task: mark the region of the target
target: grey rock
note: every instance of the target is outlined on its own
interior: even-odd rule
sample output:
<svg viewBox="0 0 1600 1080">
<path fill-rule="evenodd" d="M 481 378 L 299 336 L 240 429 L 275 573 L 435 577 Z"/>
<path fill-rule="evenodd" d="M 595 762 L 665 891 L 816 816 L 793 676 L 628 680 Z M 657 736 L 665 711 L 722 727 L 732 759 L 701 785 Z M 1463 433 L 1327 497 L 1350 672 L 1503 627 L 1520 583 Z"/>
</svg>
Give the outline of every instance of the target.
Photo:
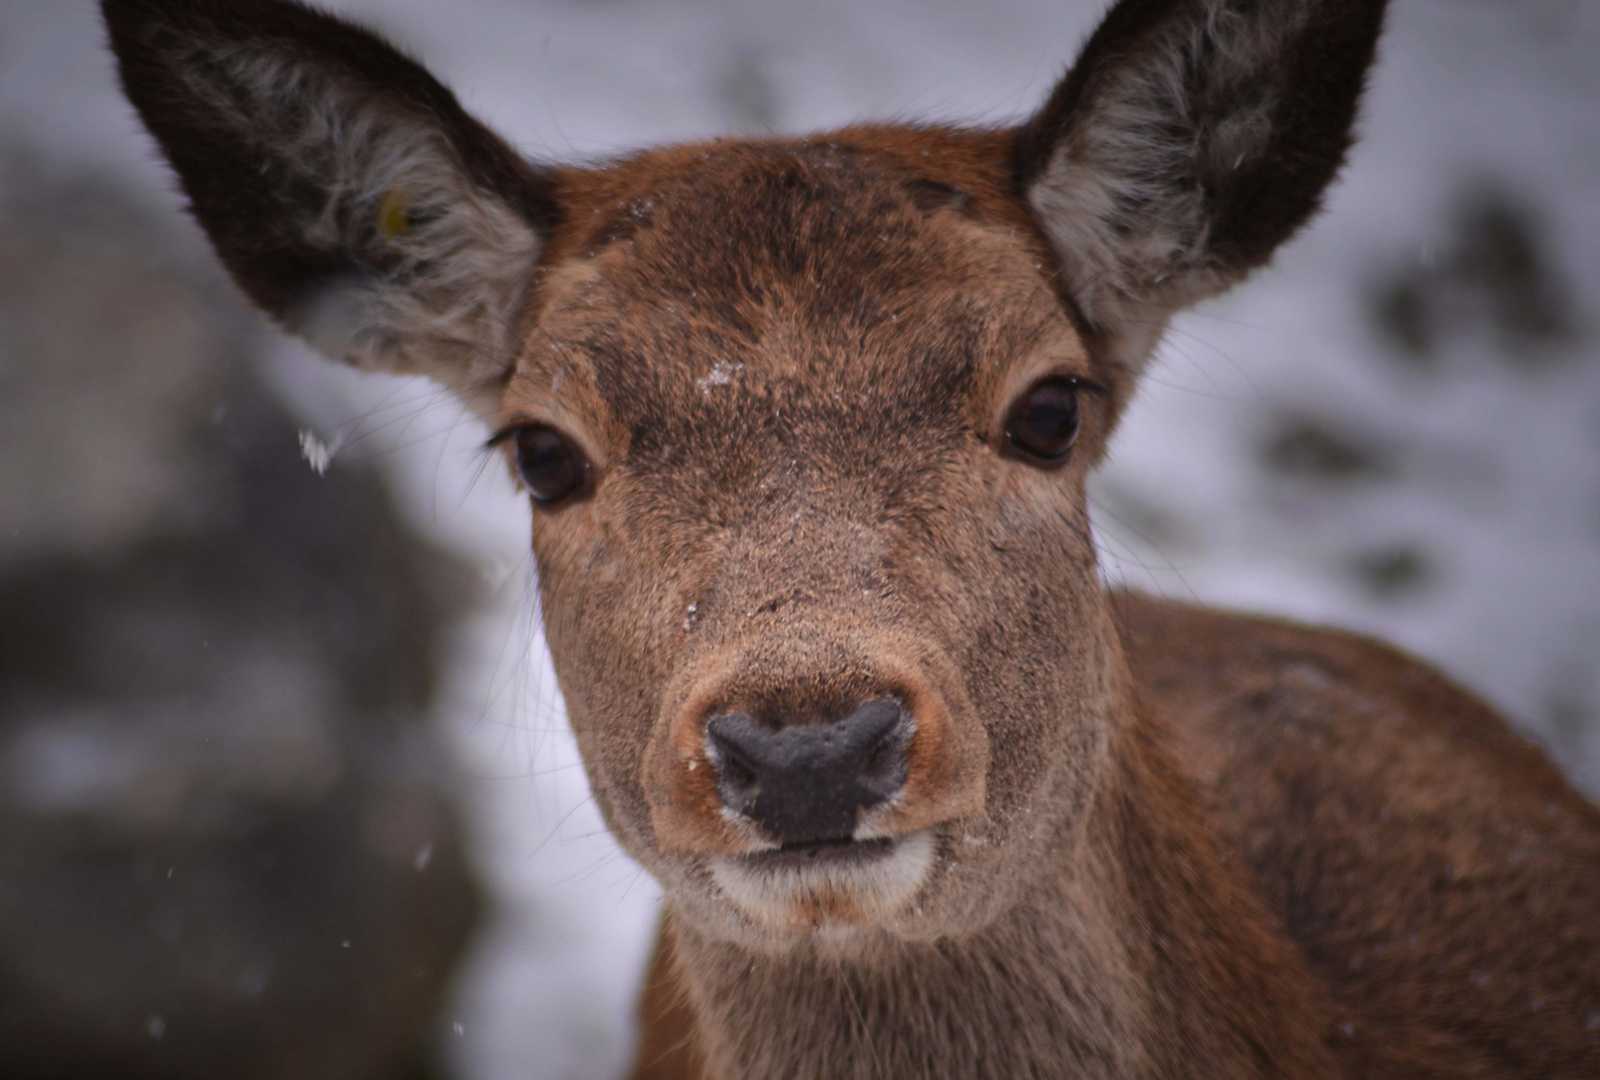
<svg viewBox="0 0 1600 1080">
<path fill-rule="evenodd" d="M 361 1079 L 413 1075 L 481 905 L 466 859 L 443 754 L 427 725 L 441 635 L 464 601 L 468 574 L 406 533 L 377 476 L 341 464 L 320 477 L 301 458 L 296 425 L 251 371 L 256 324 L 203 269 L 197 252 L 163 234 L 112 187 L 81 182 L 21 185 L 11 174 L 0 230 L 0 694 L 0 1076 Z"/>
</svg>

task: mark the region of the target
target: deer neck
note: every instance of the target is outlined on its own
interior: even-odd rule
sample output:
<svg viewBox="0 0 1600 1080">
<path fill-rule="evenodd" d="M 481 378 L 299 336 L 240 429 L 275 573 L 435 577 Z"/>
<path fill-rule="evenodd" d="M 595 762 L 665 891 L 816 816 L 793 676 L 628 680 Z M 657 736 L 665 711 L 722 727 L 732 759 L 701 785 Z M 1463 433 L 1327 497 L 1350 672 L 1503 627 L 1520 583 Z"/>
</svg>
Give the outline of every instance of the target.
<svg viewBox="0 0 1600 1080">
<path fill-rule="evenodd" d="M 680 968 L 697 1015 L 701 1045 L 718 1080 L 923 1077 L 1266 1077 L 1330 1078 L 1338 1074 L 1324 1042 L 1333 1022 L 1298 954 L 1236 869 L 1222 860 L 1197 796 L 1177 768 L 1158 720 L 1130 706 L 1117 736 L 1089 816 L 1063 847 L 1060 867 L 1005 915 L 977 934 L 927 943 L 873 941 L 849 956 L 835 949 L 803 947 L 778 957 L 699 937 L 690 927 L 672 927 Z"/>
</svg>

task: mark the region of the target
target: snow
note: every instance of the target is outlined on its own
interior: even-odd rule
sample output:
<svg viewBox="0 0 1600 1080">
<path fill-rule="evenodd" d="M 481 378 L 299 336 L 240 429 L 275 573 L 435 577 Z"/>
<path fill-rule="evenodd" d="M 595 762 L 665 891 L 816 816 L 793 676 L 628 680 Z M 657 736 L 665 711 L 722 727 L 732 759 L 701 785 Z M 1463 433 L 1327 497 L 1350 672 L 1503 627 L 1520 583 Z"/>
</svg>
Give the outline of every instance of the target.
<svg viewBox="0 0 1600 1080">
<path fill-rule="evenodd" d="M 312 470 L 320 476 L 325 475 L 340 446 L 337 439 L 331 442 L 325 441 L 313 432 L 302 428 L 298 436 L 302 456 Z"/>
<path fill-rule="evenodd" d="M 1124 425 L 1094 492 L 1107 574 L 1161 592 L 1377 632 L 1435 662 L 1510 713 L 1592 792 L 1600 787 L 1600 234 L 1600 6 L 1576 0 L 1397 0 L 1358 146 L 1323 218 L 1250 285 L 1179 320 Z M 494 597 L 460 633 L 458 675 L 440 706 L 459 752 L 481 869 L 499 905 L 440 1030 L 441 1054 L 462 1078 L 614 1076 L 627 1059 L 632 997 L 653 929 L 656 885 L 616 850 L 594 810 L 535 623 L 526 507 L 497 461 L 479 452 L 483 430 L 464 409 L 418 383 L 337 371 L 284 342 L 269 374 L 308 427 L 344 439 L 340 457 L 380 459 L 417 526 L 485 567 Z M 1091 27 L 1100 5 L 1042 0 L 959 2 L 541 0 L 341 0 L 328 6 L 379 24 L 445 77 L 477 113 L 533 155 L 569 160 L 730 131 L 800 131 L 867 118 L 1002 119 L 1038 103 Z M 177 202 L 115 86 L 91 3 L 0 0 L 0 130 L 57 166 L 112 169 L 155 201 Z M 1460 245 L 1457 208 L 1488 187 L 1510 192 L 1570 300 L 1571 331 L 1563 340 L 1510 350 L 1485 331 L 1447 334 L 1427 365 L 1408 362 L 1373 320 L 1373 295 L 1397 275 L 1422 280 Z M 1375 451 L 1374 467 L 1310 476 L 1265 465 L 1262 448 L 1288 429 L 1319 446 L 1309 427 Z M 707 394 L 733 373 L 717 368 L 702 383 Z"/>
<path fill-rule="evenodd" d="M 729 385 L 733 379 L 743 368 L 743 364 L 731 364 L 726 361 L 718 360 L 708 374 L 696 380 L 696 385 L 702 396 L 710 397 L 714 387 L 719 387 Z"/>
</svg>

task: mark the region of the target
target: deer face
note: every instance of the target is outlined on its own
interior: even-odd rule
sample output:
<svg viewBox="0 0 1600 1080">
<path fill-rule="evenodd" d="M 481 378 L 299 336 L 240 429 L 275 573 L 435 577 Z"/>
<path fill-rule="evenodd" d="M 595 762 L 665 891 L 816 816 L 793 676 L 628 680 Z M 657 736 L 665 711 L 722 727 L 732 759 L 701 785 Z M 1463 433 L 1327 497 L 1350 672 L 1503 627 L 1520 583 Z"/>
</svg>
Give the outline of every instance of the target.
<svg viewBox="0 0 1600 1080">
<path fill-rule="evenodd" d="M 1049 252 L 990 178 L 970 191 L 930 178 L 859 131 L 838 142 L 712 146 L 685 168 L 642 158 L 606 182 L 629 193 L 607 204 L 538 285 L 536 326 L 507 384 L 498 421 L 504 431 L 556 432 L 585 463 L 581 487 L 535 516 L 534 537 L 547 635 L 594 789 L 614 830 L 696 919 L 779 930 L 887 922 L 909 933 L 945 931 L 996 901 L 993 884 L 1048 838 L 1027 826 L 1041 801 L 1077 801 L 1103 738 L 1107 636 L 1083 494 L 1084 474 L 1102 445 L 1115 405 L 1049 281 Z"/>
<path fill-rule="evenodd" d="M 171 159 L 221 256 L 254 300 L 338 359 L 434 374 L 483 410 L 528 486 L 547 638 L 596 797 L 620 842 L 661 880 L 681 917 L 705 933 L 780 948 L 802 936 L 931 938 L 981 927 L 1069 853 L 1107 754 L 1121 669 L 1091 540 L 1083 483 L 1170 312 L 1238 281 L 1305 220 L 1339 163 L 1382 14 L 1382 0 L 1126 0 L 1114 9 L 1043 110 L 1015 131 L 859 128 L 812 140 L 716 143 L 650 153 L 598 170 L 530 166 L 464 113 L 442 85 L 368 33 L 281 0 L 104 0 L 127 91 Z"/>
</svg>

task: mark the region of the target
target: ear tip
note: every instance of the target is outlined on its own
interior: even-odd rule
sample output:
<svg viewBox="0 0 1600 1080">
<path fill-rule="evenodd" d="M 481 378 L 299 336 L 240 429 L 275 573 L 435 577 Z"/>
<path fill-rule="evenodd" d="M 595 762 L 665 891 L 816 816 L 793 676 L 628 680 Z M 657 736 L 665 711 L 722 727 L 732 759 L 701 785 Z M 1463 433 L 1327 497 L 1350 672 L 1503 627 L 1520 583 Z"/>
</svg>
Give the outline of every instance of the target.
<svg viewBox="0 0 1600 1080">
<path fill-rule="evenodd" d="M 361 31 L 352 22 L 297 0 L 99 0 L 100 10 L 115 43 L 137 40 L 141 31 L 166 29 L 250 37 L 285 38 L 317 31 L 339 36 Z"/>
<path fill-rule="evenodd" d="M 1123 0 L 1111 8 L 1042 108 L 1014 131 L 1012 171 L 1015 185 L 1062 256 L 1081 264 L 1094 304 L 1114 313 L 1132 297 L 1143 303 L 1155 298 L 1175 309 L 1227 288 L 1269 261 L 1273 251 L 1316 215 L 1347 154 L 1388 6 L 1387 0 Z"/>
<path fill-rule="evenodd" d="M 231 6 L 244 6 L 250 0 L 242 0 L 236 5 L 216 0 L 100 0 L 100 7 L 103 15 L 109 25 L 130 27 L 146 21 L 171 22 L 186 16 L 191 18 L 204 15 L 214 11 L 222 11 Z"/>
<path fill-rule="evenodd" d="M 136 0 L 100 0 L 100 10 L 110 35 L 113 51 L 123 59 L 133 50 L 153 47 L 152 34 L 163 30 L 181 28 L 197 29 L 218 24 L 231 15 L 237 16 L 241 9 L 260 6 L 257 0 Z M 269 6 L 288 6 L 274 3 Z"/>
<path fill-rule="evenodd" d="M 119 44 L 126 39 L 132 30 L 151 15 L 152 0 L 100 0 L 100 8 L 102 16 L 110 32 L 114 45 Z"/>
</svg>

